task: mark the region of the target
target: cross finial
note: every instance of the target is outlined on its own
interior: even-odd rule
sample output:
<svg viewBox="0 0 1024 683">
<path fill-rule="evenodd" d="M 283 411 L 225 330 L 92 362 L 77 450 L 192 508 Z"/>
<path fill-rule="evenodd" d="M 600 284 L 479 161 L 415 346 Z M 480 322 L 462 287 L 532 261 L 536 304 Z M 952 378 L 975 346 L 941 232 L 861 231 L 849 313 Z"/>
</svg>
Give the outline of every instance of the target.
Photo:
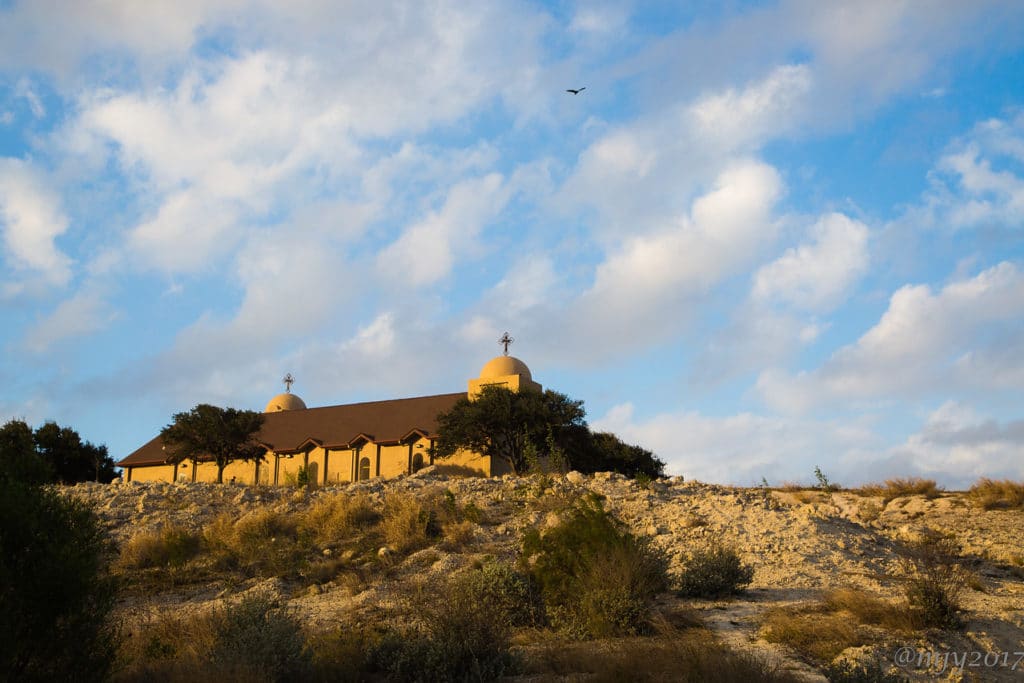
<svg viewBox="0 0 1024 683">
<path fill-rule="evenodd" d="M 291 385 L 296 381 L 289 371 L 282 380 L 286 387 L 286 392 L 290 394 Z"/>
<path fill-rule="evenodd" d="M 510 336 L 507 330 L 503 335 L 501 339 L 499 339 L 499 344 L 504 344 L 504 355 L 508 356 L 508 348 L 510 344 L 514 342 L 514 339 Z"/>
</svg>

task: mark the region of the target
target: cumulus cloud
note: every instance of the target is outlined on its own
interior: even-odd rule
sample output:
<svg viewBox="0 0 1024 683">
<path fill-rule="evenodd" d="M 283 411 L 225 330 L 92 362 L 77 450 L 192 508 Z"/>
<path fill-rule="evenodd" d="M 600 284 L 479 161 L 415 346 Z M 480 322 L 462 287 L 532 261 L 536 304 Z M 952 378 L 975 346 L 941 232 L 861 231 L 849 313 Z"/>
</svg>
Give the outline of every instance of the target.
<svg viewBox="0 0 1024 683">
<path fill-rule="evenodd" d="M 966 488 L 979 477 L 1024 479 L 1024 463 L 1019 456 L 1024 444 L 1024 420 L 1019 419 L 1002 422 L 980 414 L 972 406 L 956 401 L 947 401 L 930 413 L 919 431 L 907 437 L 904 443 L 890 449 L 889 456 L 908 470 L 941 479 L 949 485 L 958 488 Z"/>
<path fill-rule="evenodd" d="M 811 68 L 804 64 L 779 66 L 762 79 L 750 84 L 744 89 L 729 88 L 724 91 L 704 96 L 691 106 L 690 111 L 702 139 L 714 138 L 718 146 L 728 149 L 741 148 L 752 143 L 759 143 L 792 129 L 800 123 L 812 84 Z"/>
<path fill-rule="evenodd" d="M 718 176 L 739 164 L 761 145 L 785 132 L 798 123 L 810 81 L 809 69 L 801 65 L 785 65 L 771 69 L 740 89 L 729 87 L 711 90 L 692 100 L 673 103 L 658 114 L 608 131 L 583 150 L 573 171 L 558 195 L 561 203 L 568 207 L 585 207 L 595 210 L 595 233 L 602 238 L 615 241 L 624 235 L 651 232 L 676 219 L 702 190 L 718 182 Z"/>
<path fill-rule="evenodd" d="M 758 391 L 768 403 L 779 409 L 801 411 L 838 399 L 915 396 L 941 386 L 947 391 L 954 387 L 1000 388 L 1003 373 L 1019 373 L 1024 357 L 1004 358 L 1002 366 L 978 362 L 978 357 L 998 350 L 984 345 L 985 339 L 997 335 L 1018 341 L 1012 348 L 1021 348 L 1019 340 L 1024 331 L 1018 323 L 1024 313 L 1024 275 L 1013 263 L 1003 262 L 970 278 L 951 282 L 935 293 L 926 285 L 907 285 L 894 292 L 880 321 L 852 344 L 840 348 L 820 368 L 791 375 L 777 370 L 763 372 L 757 382 Z M 989 367 L 993 373 L 986 376 L 971 375 L 958 370 L 965 362 L 970 369 Z"/>
<path fill-rule="evenodd" d="M 441 208 L 406 229 L 400 237 L 381 252 L 377 260 L 378 269 L 385 274 L 400 270 L 403 276 L 398 281 L 416 286 L 431 284 L 447 276 L 455 265 L 457 255 L 473 247 L 475 238 L 487 223 L 499 214 L 508 200 L 509 192 L 500 174 L 493 173 L 481 178 L 466 180 L 457 184 L 449 191 Z"/>
<path fill-rule="evenodd" d="M 961 228 L 997 225 L 1019 226 L 1024 212 L 1024 179 L 1012 169 L 1024 161 L 1024 114 L 1020 114 L 1010 121 L 992 119 L 977 125 L 967 138 L 954 144 L 938 165 L 938 173 L 953 177 L 956 183 L 955 194 L 938 190 L 932 196 L 933 210 L 942 208 L 952 228 Z"/>
<path fill-rule="evenodd" d="M 868 229 L 864 224 L 838 213 L 832 213 L 821 218 L 810 229 L 811 242 L 788 249 L 781 257 L 759 269 L 754 276 L 751 296 L 758 301 L 784 303 L 799 309 L 811 311 L 827 311 L 840 303 L 856 280 L 868 269 Z"/>
<path fill-rule="evenodd" d="M 808 482 L 815 466 L 850 481 L 851 472 L 839 466 L 839 455 L 846 453 L 861 453 L 878 446 L 878 440 L 868 425 L 848 422 L 817 421 L 761 415 L 747 412 L 724 416 L 708 416 L 692 410 L 682 410 L 659 413 L 647 418 L 635 418 L 632 404 L 626 403 L 614 407 L 590 424 L 594 429 L 614 432 L 627 441 L 647 448 L 667 462 L 670 473 L 705 481 L 753 485 L 765 478 L 775 485 L 785 481 Z M 870 479 L 870 473 L 862 473 L 863 478 Z"/>
<path fill-rule="evenodd" d="M 763 247 L 773 241 L 776 230 L 771 211 L 784 188 L 775 168 L 756 161 L 745 161 L 734 165 L 719 176 L 713 189 L 695 200 L 688 214 L 677 219 L 671 227 L 625 240 L 620 247 L 612 249 L 596 269 L 593 284 L 574 302 L 564 325 L 571 335 L 581 340 L 601 337 L 600 353 L 610 353 L 656 340 L 688 318 L 687 307 L 698 296 L 755 260 Z M 638 339 L 637 330 L 644 330 Z"/>
<path fill-rule="evenodd" d="M 38 171 L 27 163 L 16 159 L 0 158 L 0 224 L 2 228 L 6 260 L 15 271 L 27 270 L 41 276 L 51 285 L 64 285 L 71 278 L 71 260 L 55 245 L 55 239 L 68 230 L 68 220 L 61 208 L 60 198 L 44 183 Z"/>
</svg>

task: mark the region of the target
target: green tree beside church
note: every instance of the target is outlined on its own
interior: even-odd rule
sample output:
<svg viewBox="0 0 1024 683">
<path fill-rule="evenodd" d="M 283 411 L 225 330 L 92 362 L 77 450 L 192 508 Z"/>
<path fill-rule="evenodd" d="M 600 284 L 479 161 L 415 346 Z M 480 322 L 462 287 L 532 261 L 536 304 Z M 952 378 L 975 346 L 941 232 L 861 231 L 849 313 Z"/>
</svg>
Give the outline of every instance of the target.
<svg viewBox="0 0 1024 683">
<path fill-rule="evenodd" d="M 624 443 L 613 434 L 591 431 L 586 423 L 583 402 L 551 390 L 539 391 L 528 389 L 513 391 L 499 385 L 482 386 L 478 396 L 462 398 L 449 410 L 438 416 L 439 438 L 435 448 L 435 458 L 450 457 L 462 449 L 505 460 L 516 474 L 526 474 L 533 459 L 564 460 L 567 467 L 581 472 L 614 471 L 633 477 L 640 475 L 655 477 L 663 476 L 665 463 L 645 449 Z"/>
</svg>

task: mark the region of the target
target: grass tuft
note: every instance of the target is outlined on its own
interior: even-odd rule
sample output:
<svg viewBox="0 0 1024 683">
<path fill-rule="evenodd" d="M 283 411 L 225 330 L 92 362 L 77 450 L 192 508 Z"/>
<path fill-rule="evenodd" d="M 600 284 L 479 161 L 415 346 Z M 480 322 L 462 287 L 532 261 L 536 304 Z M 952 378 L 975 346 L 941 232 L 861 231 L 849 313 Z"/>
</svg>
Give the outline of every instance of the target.
<svg viewBox="0 0 1024 683">
<path fill-rule="evenodd" d="M 178 567 L 186 563 L 200 552 L 201 544 L 201 537 L 181 526 L 168 524 L 157 530 L 137 534 L 121 547 L 118 565 L 124 569 L 142 569 L 154 567 Z"/>
<path fill-rule="evenodd" d="M 597 648 L 590 643 L 554 642 L 533 650 L 529 659 L 524 664 L 524 672 L 542 680 L 584 680 L 596 683 L 617 683 L 621 681 L 675 681 L 682 683 L 795 683 L 804 679 L 780 668 L 778 664 L 762 656 L 730 649 L 718 641 L 705 629 L 693 629 L 681 634 L 647 638 L 628 638 L 605 640 Z"/>
<path fill-rule="evenodd" d="M 806 660 L 827 664 L 847 648 L 872 644 L 877 638 L 864 626 L 871 626 L 902 634 L 914 633 L 921 625 L 917 614 L 907 610 L 906 606 L 889 602 L 858 589 L 839 589 L 827 593 L 819 602 L 795 607 L 779 607 L 768 610 L 762 623 L 765 640 L 789 646 Z"/>
<path fill-rule="evenodd" d="M 968 495 L 973 501 L 985 510 L 1004 509 L 1015 509 L 1024 508 L 1024 483 L 1016 482 L 1007 479 L 998 481 L 987 478 L 982 478 L 969 489 Z"/>
<path fill-rule="evenodd" d="M 861 495 L 882 497 L 884 505 L 899 497 L 914 495 L 920 495 L 930 499 L 937 498 L 943 493 L 943 489 L 937 485 L 934 480 L 913 477 L 911 478 L 897 478 L 885 480 L 884 484 L 878 483 L 864 485 L 854 491 Z"/>
<path fill-rule="evenodd" d="M 399 553 L 408 553 L 431 544 L 442 535 L 443 518 L 448 516 L 438 496 L 429 494 L 392 494 L 385 499 L 381 527 L 385 543 Z"/>
</svg>

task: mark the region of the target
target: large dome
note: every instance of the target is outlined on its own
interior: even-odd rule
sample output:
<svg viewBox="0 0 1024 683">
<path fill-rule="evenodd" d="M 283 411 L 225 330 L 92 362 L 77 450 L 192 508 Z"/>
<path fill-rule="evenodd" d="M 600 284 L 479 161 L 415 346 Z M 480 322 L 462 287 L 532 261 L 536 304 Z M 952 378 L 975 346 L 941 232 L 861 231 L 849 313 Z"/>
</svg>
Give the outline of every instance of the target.
<svg viewBox="0 0 1024 683">
<path fill-rule="evenodd" d="M 290 393 L 282 393 L 272 398 L 267 404 L 264 411 L 265 413 L 295 410 L 306 409 L 306 406 L 302 399 L 295 395 Z"/>
<path fill-rule="evenodd" d="M 524 380 L 532 381 L 532 377 L 529 369 L 524 362 L 514 357 L 502 355 L 494 358 L 486 363 L 481 370 L 479 376 L 480 380 L 495 378 L 512 375 L 520 375 Z"/>
</svg>

